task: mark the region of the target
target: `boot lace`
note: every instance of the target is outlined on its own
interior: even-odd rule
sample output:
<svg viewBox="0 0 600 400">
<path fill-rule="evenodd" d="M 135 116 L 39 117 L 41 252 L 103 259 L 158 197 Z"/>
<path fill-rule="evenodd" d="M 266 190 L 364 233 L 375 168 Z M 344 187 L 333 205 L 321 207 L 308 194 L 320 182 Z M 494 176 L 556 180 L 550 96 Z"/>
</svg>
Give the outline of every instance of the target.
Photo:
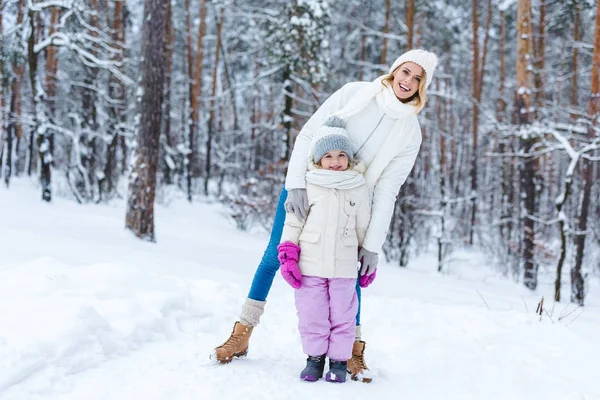
<svg viewBox="0 0 600 400">
<path fill-rule="evenodd" d="M 365 359 L 363 354 L 352 355 L 354 356 L 352 358 L 357 368 L 357 373 L 359 373 L 363 371 L 368 369 L 366 365 Z"/>
<path fill-rule="evenodd" d="M 230 350 L 234 350 L 241 339 L 241 335 L 236 335 L 232 334 L 227 341 L 220 346 L 220 347 L 225 349 L 229 351 Z"/>
</svg>

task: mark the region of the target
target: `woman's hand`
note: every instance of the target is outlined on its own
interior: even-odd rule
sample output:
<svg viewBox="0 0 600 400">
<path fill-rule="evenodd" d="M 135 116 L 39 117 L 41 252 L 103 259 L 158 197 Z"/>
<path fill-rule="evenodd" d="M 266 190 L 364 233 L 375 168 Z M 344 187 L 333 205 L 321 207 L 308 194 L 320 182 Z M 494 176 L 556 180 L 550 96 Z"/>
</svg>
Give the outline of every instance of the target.
<svg viewBox="0 0 600 400">
<path fill-rule="evenodd" d="M 360 246 L 358 254 L 358 259 L 361 265 L 359 277 L 359 284 L 361 288 L 366 288 L 373 282 L 376 277 L 377 266 L 378 262 L 378 254 L 370 251 Z"/>
<path fill-rule="evenodd" d="M 306 219 L 308 211 L 309 206 L 306 189 L 300 188 L 292 189 L 288 190 L 288 195 L 287 199 L 285 203 L 285 208 L 287 212 L 294 213 L 296 217 L 299 221 L 303 223 Z"/>
</svg>

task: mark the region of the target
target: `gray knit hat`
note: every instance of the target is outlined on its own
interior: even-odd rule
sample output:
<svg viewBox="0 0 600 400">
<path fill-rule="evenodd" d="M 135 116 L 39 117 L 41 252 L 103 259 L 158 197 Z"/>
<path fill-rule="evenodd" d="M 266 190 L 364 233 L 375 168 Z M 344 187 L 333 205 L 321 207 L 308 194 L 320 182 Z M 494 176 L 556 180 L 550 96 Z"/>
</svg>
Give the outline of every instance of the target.
<svg viewBox="0 0 600 400">
<path fill-rule="evenodd" d="M 315 164 L 319 163 L 321 159 L 327 152 L 335 150 L 343 151 L 348 157 L 350 162 L 353 162 L 354 156 L 351 143 L 350 143 L 344 120 L 336 116 L 332 116 L 325 120 L 322 126 L 314 133 L 312 150 L 313 160 Z"/>
</svg>

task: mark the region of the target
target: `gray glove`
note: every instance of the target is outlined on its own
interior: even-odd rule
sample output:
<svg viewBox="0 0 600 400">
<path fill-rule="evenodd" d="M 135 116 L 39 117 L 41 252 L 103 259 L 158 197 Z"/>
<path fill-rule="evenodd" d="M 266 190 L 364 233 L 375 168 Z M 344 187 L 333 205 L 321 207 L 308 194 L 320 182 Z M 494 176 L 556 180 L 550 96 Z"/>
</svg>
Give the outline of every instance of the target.
<svg viewBox="0 0 600 400">
<path fill-rule="evenodd" d="M 285 208 L 287 212 L 294 213 L 296 217 L 300 222 L 304 222 L 307 216 L 309 206 L 307 194 L 306 189 L 302 188 L 297 188 L 295 189 L 291 189 L 288 191 L 288 195 L 287 199 L 285 203 Z"/>
<path fill-rule="evenodd" d="M 377 268 L 378 260 L 378 254 L 370 251 L 360 246 L 358 254 L 358 259 L 361 265 L 360 272 L 360 276 L 369 275 L 373 274 Z"/>
</svg>

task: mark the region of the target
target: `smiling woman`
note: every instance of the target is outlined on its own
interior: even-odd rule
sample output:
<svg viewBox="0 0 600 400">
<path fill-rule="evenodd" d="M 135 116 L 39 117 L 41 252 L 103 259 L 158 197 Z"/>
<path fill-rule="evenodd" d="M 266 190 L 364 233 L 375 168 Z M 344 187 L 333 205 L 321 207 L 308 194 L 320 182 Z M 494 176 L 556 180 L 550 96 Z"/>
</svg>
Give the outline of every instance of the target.
<svg viewBox="0 0 600 400">
<path fill-rule="evenodd" d="M 341 170 L 349 160 L 341 160 L 339 156 L 355 157 L 364 164 L 364 177 L 371 208 L 371 217 L 359 251 L 352 251 L 353 266 L 360 262 L 360 269 L 353 272 L 358 307 L 355 319 L 355 339 L 351 349 L 347 347 L 343 354 L 352 356 L 346 362 L 339 353 L 333 360 L 346 365 L 352 379 L 368 383 L 373 379 L 364 359 L 365 343 L 362 339 L 360 323 L 361 289 L 370 285 L 375 278 L 378 259 L 393 213 L 396 196 L 412 169 L 422 141 L 421 131 L 417 116 L 426 103 L 426 87 L 431 83 L 438 57 L 429 51 L 418 49 L 408 51 L 397 58 L 386 74 L 370 82 L 349 82 L 327 99 L 304 126 L 297 137 L 289 163 L 285 187 L 281 193 L 269 244 L 254 277 L 248 296 L 243 306 L 239 321 L 235 323 L 230 337 L 214 350 L 213 359 L 224 364 L 247 354 L 252 330 L 259 324 L 274 277 L 280 266 L 278 250 L 287 213 L 303 224 L 311 212 L 307 190 L 310 170 L 309 155 L 317 134 L 324 129 L 323 123 L 328 121 L 328 128 L 344 127 L 347 132 L 349 150 L 339 144 L 321 151 L 316 159 L 322 161 L 321 168 Z M 316 351 L 306 362 L 313 362 L 312 357 L 320 358 L 324 352 Z M 332 230 L 333 235 L 341 235 L 349 229 Z M 303 279 L 295 283 L 300 291 L 305 283 L 303 274 Z M 321 312 L 328 307 L 317 307 L 309 312 Z M 332 119 L 342 121 L 340 125 L 331 125 Z M 323 238 L 313 237 L 315 246 Z M 348 238 L 335 236 L 341 243 Z M 333 173 L 340 174 L 351 172 L 346 170 Z M 303 263 L 301 254 L 296 261 Z M 323 364 L 319 363 L 318 377 Z M 322 156 L 331 151 L 327 158 Z M 353 206 L 349 203 L 349 213 Z"/>
<path fill-rule="evenodd" d="M 405 60 L 398 62 L 398 59 L 391 69 L 392 71 L 383 78 L 382 82 L 392 88 L 394 95 L 403 103 L 413 103 L 418 111 L 422 110 L 427 101 L 426 88 L 431 81 L 432 77 L 428 76 L 426 72 L 419 63 L 411 61 Z M 403 58 L 402 55 L 399 60 Z"/>
</svg>

